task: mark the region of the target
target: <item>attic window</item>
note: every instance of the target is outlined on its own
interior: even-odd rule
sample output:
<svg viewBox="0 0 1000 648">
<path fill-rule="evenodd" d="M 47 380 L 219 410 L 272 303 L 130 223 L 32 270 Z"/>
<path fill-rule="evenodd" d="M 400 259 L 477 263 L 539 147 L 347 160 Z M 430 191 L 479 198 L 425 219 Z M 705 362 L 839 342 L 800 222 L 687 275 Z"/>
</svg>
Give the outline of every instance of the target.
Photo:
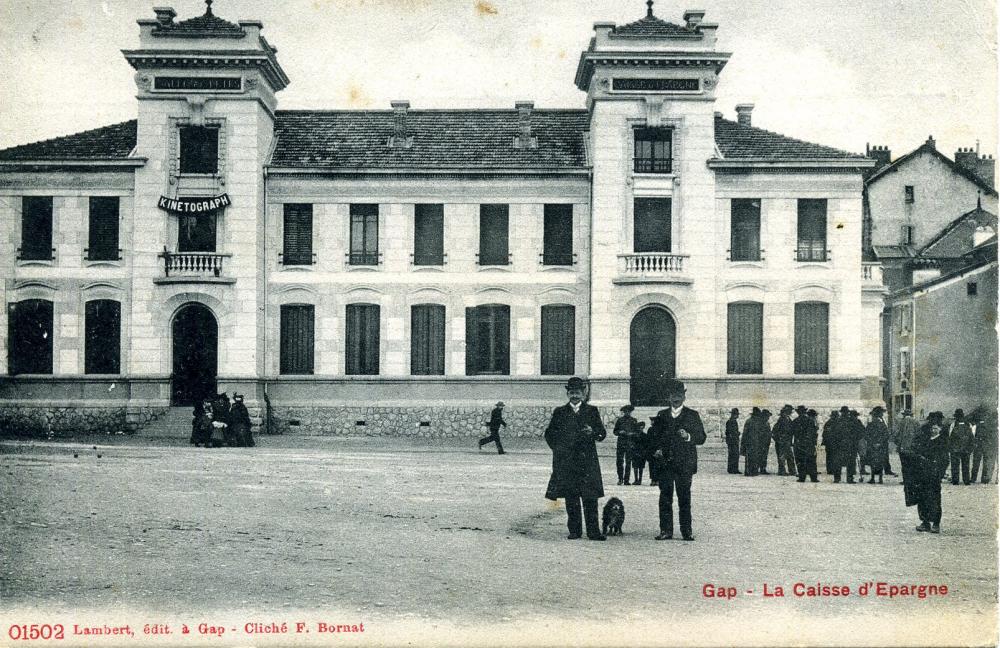
<svg viewBox="0 0 1000 648">
<path fill-rule="evenodd" d="M 967 296 L 976 296 L 978 293 L 978 282 L 969 282 L 967 285 Z"/>
<path fill-rule="evenodd" d="M 915 200 L 914 186 L 910 185 L 906 185 L 904 188 L 904 199 L 906 204 L 914 204 Z"/>
</svg>

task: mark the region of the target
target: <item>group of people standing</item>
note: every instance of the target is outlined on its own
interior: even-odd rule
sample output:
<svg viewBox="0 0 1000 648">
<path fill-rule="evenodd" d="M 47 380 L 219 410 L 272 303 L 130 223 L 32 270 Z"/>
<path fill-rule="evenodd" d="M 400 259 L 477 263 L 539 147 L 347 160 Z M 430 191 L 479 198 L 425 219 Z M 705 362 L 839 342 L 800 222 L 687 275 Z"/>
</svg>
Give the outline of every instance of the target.
<svg viewBox="0 0 1000 648">
<path fill-rule="evenodd" d="M 778 419 L 772 426 L 769 421 L 773 414 L 768 410 L 754 407 L 744 424 L 741 435 L 739 424 L 739 409 L 733 408 L 726 424 L 725 435 L 728 453 L 727 470 L 730 474 L 740 474 L 739 457 L 744 456 L 744 476 L 768 475 L 767 465 L 772 439 L 775 446 L 779 475 L 798 476 L 798 481 L 803 482 L 808 476 L 813 482 L 818 481 L 816 458 L 816 447 L 818 435 L 817 412 L 802 405 L 795 408 L 786 404 L 780 409 Z M 790 417 L 795 412 L 795 418 Z"/>
<path fill-rule="evenodd" d="M 242 394 L 235 394 L 231 403 L 227 394 L 224 392 L 216 395 L 214 399 L 205 399 L 196 402 L 194 406 L 190 444 L 197 446 L 218 447 L 225 445 L 231 447 L 253 447 L 255 444 L 252 433 L 250 417 Z"/>
</svg>

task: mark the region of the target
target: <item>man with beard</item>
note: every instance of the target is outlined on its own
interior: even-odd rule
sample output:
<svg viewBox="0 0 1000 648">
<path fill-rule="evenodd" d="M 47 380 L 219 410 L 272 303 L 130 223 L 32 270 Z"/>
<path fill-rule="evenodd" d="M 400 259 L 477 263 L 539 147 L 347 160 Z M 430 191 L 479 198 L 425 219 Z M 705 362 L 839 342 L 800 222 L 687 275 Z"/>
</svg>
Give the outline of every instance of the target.
<svg viewBox="0 0 1000 648">
<path fill-rule="evenodd" d="M 789 415 L 794 411 L 792 405 L 786 404 L 781 408 L 778 419 L 773 427 L 772 436 L 774 440 L 778 466 L 778 475 L 796 475 L 791 441 L 792 437 L 792 420 Z"/>
<path fill-rule="evenodd" d="M 697 471 L 697 446 L 705 443 L 706 436 L 699 412 L 684 406 L 686 390 L 682 381 L 670 380 L 666 386 L 670 407 L 660 411 L 649 434 L 650 443 L 654 458 L 662 462 L 658 477 L 660 491 L 659 502 L 659 519 L 660 531 L 655 540 L 667 540 L 673 537 L 673 497 L 676 489 L 681 533 L 684 540 L 693 541 L 691 505 L 691 488 L 693 476 Z"/>
<path fill-rule="evenodd" d="M 545 439 L 553 454 L 552 471 L 545 497 L 551 500 L 564 499 L 568 518 L 569 541 L 582 538 L 581 501 L 588 539 L 600 541 L 607 540 L 600 530 L 598 519 L 598 499 L 604 496 L 602 476 L 595 442 L 604 440 L 606 433 L 598 409 L 583 400 L 586 383 L 578 377 L 571 377 L 566 386 L 568 403 L 554 410 L 549 424 L 544 433 Z"/>
</svg>

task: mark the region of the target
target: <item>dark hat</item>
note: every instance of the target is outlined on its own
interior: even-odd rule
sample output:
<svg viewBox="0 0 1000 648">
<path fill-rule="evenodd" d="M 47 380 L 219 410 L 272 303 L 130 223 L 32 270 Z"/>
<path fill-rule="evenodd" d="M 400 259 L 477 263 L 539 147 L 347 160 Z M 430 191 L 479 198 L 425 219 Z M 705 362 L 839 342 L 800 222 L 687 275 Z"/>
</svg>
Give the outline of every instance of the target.
<svg viewBox="0 0 1000 648">
<path fill-rule="evenodd" d="M 928 414 L 928 420 L 943 420 L 944 416 L 942 412 L 938 411 L 934 411 Z"/>
<path fill-rule="evenodd" d="M 732 408 L 731 411 L 731 415 L 738 415 L 739 413 L 739 412 L 738 408 Z"/>
<path fill-rule="evenodd" d="M 964 418 L 964 413 L 963 409 L 960 408 L 955 410 L 954 414 L 954 418 L 958 419 L 959 418 Z"/>
<path fill-rule="evenodd" d="M 684 393 L 686 390 L 684 383 L 682 381 L 674 379 L 668 379 L 665 384 L 665 389 L 668 394 Z"/>
<path fill-rule="evenodd" d="M 814 409 L 808 409 L 806 413 L 809 417 L 814 417 L 818 416 L 818 412 Z"/>
<path fill-rule="evenodd" d="M 772 414 L 769 410 L 765 409 L 761 412 L 761 413 L 763 417 L 767 418 L 771 416 L 772 416 Z"/>
<path fill-rule="evenodd" d="M 575 376 L 570 378 L 567 382 L 566 387 L 567 390 L 574 389 L 584 389 L 586 384 L 584 380 Z"/>
<path fill-rule="evenodd" d="M 781 408 L 780 412 L 784 413 L 785 412 L 790 412 L 794 411 L 794 410 L 793 406 L 789 404 L 786 404 Z"/>
<path fill-rule="evenodd" d="M 761 413 L 761 409 L 758 407 L 754 406 L 752 409 L 752 414 L 754 415 L 758 415 Z"/>
<path fill-rule="evenodd" d="M 498 401 L 495 406 L 496 407 L 500 408 L 505 407 L 505 403 L 502 401 Z"/>
<path fill-rule="evenodd" d="M 856 417 L 857 417 L 861 414 L 856 410 L 852 410 L 854 409 L 850 410 L 850 415 Z"/>
<path fill-rule="evenodd" d="M 627 413 L 631 413 L 635 409 L 633 405 L 629 404 L 627 404 L 620 408 L 620 412 Z"/>
<path fill-rule="evenodd" d="M 236 394 L 234 393 L 233 399 L 237 401 L 243 401 L 244 399 L 244 395 L 242 394 Z"/>
<path fill-rule="evenodd" d="M 885 412 L 884 408 L 880 406 L 875 406 L 871 411 L 871 415 L 879 415 Z"/>
<path fill-rule="evenodd" d="M 807 413 L 807 408 L 803 405 L 799 405 L 795 408 L 798 413 Z"/>
<path fill-rule="evenodd" d="M 912 411 L 908 408 L 904 408 L 904 409 L 900 411 L 900 415 L 903 416 L 912 416 Z"/>
<path fill-rule="evenodd" d="M 839 411 L 840 411 L 841 414 L 850 414 L 850 410 L 846 405 L 841 407 Z"/>
</svg>

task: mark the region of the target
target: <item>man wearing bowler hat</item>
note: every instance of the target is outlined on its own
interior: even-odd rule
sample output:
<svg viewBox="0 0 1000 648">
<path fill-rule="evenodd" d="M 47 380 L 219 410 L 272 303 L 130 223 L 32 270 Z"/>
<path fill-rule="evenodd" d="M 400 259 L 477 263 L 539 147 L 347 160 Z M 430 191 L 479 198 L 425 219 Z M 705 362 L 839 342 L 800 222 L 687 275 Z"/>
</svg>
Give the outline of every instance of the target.
<svg viewBox="0 0 1000 648">
<path fill-rule="evenodd" d="M 495 407 L 491 412 L 490 420 L 487 424 L 490 434 L 478 440 L 478 445 L 480 449 L 488 443 L 495 442 L 499 456 L 505 454 L 499 434 L 500 426 L 506 428 L 507 425 L 503 418 L 503 411 L 505 404 L 501 401 L 496 403 Z"/>
<path fill-rule="evenodd" d="M 659 412 L 650 432 L 650 443 L 654 458 L 660 462 L 659 479 L 659 519 L 660 533 L 655 540 L 667 540 L 673 537 L 673 496 L 676 488 L 680 526 L 683 540 L 694 541 L 692 526 L 691 503 L 691 487 L 693 476 L 697 471 L 697 446 L 706 442 L 706 434 L 698 412 L 684 406 L 686 391 L 684 384 L 678 380 L 670 380 L 667 385 L 669 407 Z"/>
<path fill-rule="evenodd" d="M 555 409 L 543 436 L 553 453 L 552 472 L 545 495 L 550 500 L 564 499 L 568 518 L 569 541 L 582 538 L 581 505 L 588 539 L 602 541 L 606 539 L 600 530 L 598 520 L 598 499 L 604 496 L 602 476 L 595 442 L 604 440 L 606 432 L 597 408 L 583 401 L 586 383 L 578 377 L 571 377 L 566 386 L 568 403 Z"/>
</svg>

